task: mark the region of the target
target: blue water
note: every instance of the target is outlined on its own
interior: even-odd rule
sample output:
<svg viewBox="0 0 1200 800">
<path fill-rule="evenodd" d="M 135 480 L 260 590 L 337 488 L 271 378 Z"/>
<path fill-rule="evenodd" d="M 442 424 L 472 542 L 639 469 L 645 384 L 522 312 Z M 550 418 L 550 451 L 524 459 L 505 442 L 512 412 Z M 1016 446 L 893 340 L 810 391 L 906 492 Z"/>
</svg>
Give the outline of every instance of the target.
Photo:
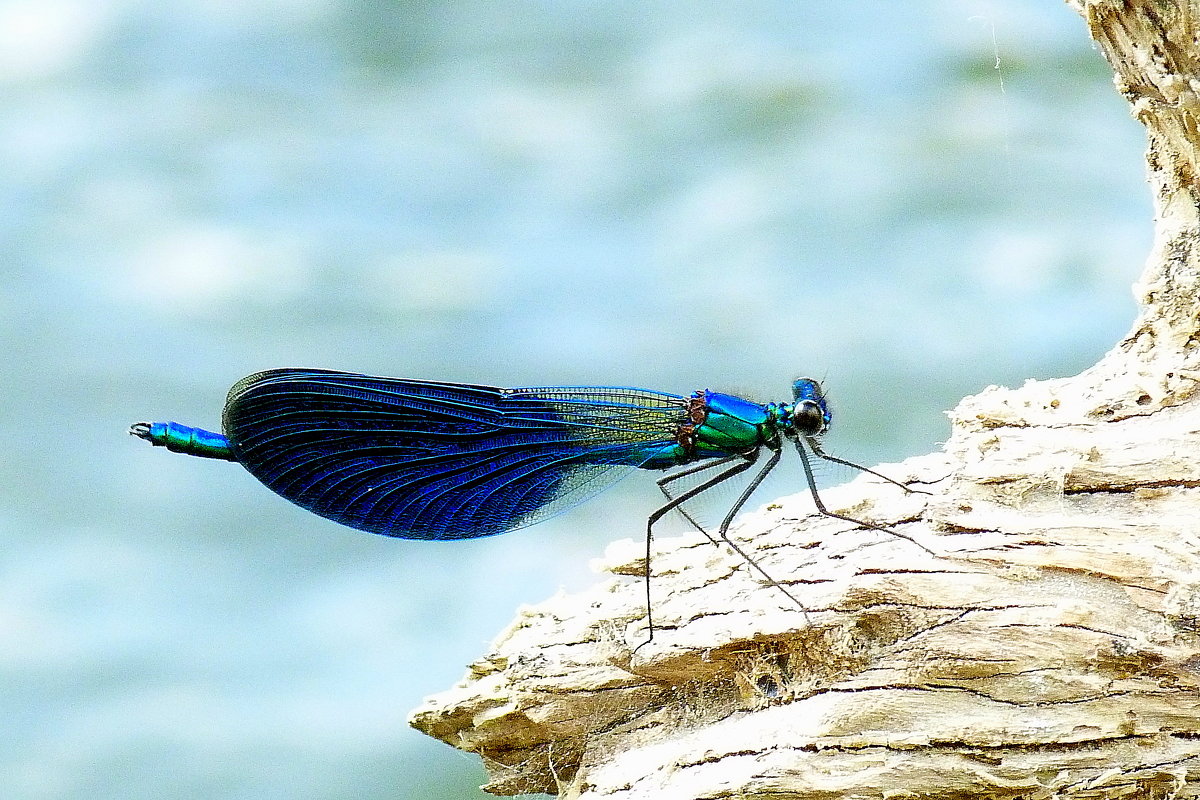
<svg viewBox="0 0 1200 800">
<path fill-rule="evenodd" d="M 986 384 L 1071 374 L 1092 363 L 1128 329 L 1134 312 L 1129 289 L 1150 246 L 1150 205 L 1140 159 L 1145 142 L 1073 12 L 1059 2 L 792 3 L 354 2 L 325 1 L 151 2 L 0 1 L 0 310 L 5 358 L 0 361 L 0 638 L 0 796 L 18 798 L 475 798 L 483 775 L 476 760 L 407 729 L 405 715 L 423 695 L 452 685 L 519 605 L 591 581 L 586 565 L 610 540 L 638 535 L 656 492 L 636 480 L 549 523 L 492 540 L 443 544 L 387 540 L 343 529 L 282 502 L 234 465 L 176 457 L 125 436 L 129 422 L 162 418 L 215 427 L 226 388 L 246 373 L 273 366 L 308 366 L 505 385 L 616 383 L 686 393 L 702 387 L 785 401 L 798 374 L 824 378 L 836 413 L 829 451 L 870 464 L 933 450 L 949 433 L 943 411 Z M 761 498 L 802 488 L 793 471 Z"/>
</svg>

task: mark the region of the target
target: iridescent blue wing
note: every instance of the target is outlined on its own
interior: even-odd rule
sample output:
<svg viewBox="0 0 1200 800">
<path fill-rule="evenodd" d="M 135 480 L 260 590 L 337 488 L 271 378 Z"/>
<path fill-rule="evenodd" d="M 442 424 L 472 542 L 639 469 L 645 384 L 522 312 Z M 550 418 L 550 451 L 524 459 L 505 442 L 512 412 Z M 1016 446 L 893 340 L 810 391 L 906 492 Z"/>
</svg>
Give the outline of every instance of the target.
<svg viewBox="0 0 1200 800">
<path fill-rule="evenodd" d="M 475 538 L 530 525 L 594 495 L 634 467 L 669 465 L 678 450 L 674 431 L 686 418 L 686 399 L 670 394 L 623 388 L 542 388 L 514 389 L 384 378 L 328 371 L 283 369 L 257 373 L 232 387 L 224 411 L 223 428 L 239 461 L 270 489 L 310 511 L 349 526 L 379 534 L 420 539 Z"/>
</svg>

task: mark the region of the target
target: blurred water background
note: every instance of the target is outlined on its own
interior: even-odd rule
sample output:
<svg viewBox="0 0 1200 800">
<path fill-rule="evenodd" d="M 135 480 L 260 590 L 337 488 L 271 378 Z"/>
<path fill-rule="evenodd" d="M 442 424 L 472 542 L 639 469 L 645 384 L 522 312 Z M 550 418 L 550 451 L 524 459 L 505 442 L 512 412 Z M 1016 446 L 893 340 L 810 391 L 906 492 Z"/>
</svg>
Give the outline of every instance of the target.
<svg viewBox="0 0 1200 800">
<path fill-rule="evenodd" d="M 273 366 L 309 366 L 504 385 L 618 384 L 686 393 L 704 387 L 785 401 L 798 374 L 825 379 L 836 409 L 829 450 L 869 464 L 931 451 L 948 435 L 945 409 L 986 385 L 1076 373 L 1126 333 L 1134 311 L 1129 289 L 1149 248 L 1151 211 L 1140 158 L 1145 143 L 1076 15 L 1056 0 L 801 3 L 254 0 L 0 0 L 0 232 L 4 358 L 0 363 L 0 639 L 0 796 L 7 798 L 483 798 L 478 761 L 408 729 L 405 714 L 423 695 L 450 686 L 520 605 L 593 580 L 587 564 L 613 539 L 637 536 L 656 495 L 647 475 L 548 523 L 490 540 L 441 544 L 384 539 L 341 528 L 281 501 L 234 465 L 173 456 L 124 435 L 135 419 L 171 419 L 216 427 L 226 388 L 245 374 Z M 795 469 L 774 482 L 760 500 L 802 488 Z"/>
</svg>

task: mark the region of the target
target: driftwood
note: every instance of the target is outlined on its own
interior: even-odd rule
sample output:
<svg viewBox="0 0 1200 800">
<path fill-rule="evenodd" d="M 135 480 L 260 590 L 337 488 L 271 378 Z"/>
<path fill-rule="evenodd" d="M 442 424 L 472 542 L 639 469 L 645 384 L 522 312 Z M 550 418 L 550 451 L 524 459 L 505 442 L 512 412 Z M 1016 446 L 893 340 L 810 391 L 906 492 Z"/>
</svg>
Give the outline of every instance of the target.
<svg viewBox="0 0 1200 800">
<path fill-rule="evenodd" d="M 1200 143 L 1200 7 L 1183 0 L 1074 0 L 1116 74 L 1116 85 L 1149 132 L 1148 168 L 1156 204 L 1156 240 L 1136 290 L 1141 312 L 1130 334 L 1093 367 L 1076 377 L 987 390 L 960 402 L 945 451 L 884 468 L 932 494 L 909 494 L 868 476 L 827 493 L 829 508 L 894 526 L 938 553 L 934 557 L 902 539 L 810 514 L 807 498 L 785 499 L 741 520 L 733 534 L 810 609 L 802 613 L 735 556 L 696 537 L 657 541 L 653 563 L 658 637 L 635 653 L 646 637 L 640 542 L 618 542 L 605 555 L 611 577 L 588 590 L 525 609 L 458 686 L 428 700 L 411 718 L 415 727 L 484 758 L 494 793 L 549 792 L 580 799 L 915 797 L 1190 797 L 1200 794 L 1200 409 L 1193 397 L 1200 377 L 1200 212 L 1197 154 Z"/>
</svg>

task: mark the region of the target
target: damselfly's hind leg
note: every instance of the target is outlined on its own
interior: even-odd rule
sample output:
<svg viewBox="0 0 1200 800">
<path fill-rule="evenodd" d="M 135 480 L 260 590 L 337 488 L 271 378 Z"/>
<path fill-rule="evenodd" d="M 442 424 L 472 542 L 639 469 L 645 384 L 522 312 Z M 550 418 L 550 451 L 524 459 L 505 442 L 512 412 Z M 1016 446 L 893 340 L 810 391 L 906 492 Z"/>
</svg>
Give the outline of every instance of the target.
<svg viewBox="0 0 1200 800">
<path fill-rule="evenodd" d="M 669 501 L 650 515 L 647 525 L 646 540 L 646 602 L 649 633 L 647 641 L 639 645 L 637 649 L 653 640 L 654 630 L 652 615 L 650 589 L 650 567 L 652 528 L 655 523 L 671 510 L 678 510 L 692 526 L 716 545 L 723 542 L 764 578 L 766 582 L 778 589 L 807 614 L 807 609 L 787 588 L 774 578 L 751 556 L 740 546 L 728 537 L 727 532 L 732 521 L 767 475 L 779 463 L 781 452 L 778 448 L 773 450 L 771 456 L 739 496 L 721 523 L 717 537 L 710 533 L 683 508 L 683 504 L 707 490 L 747 470 L 757 461 L 758 451 L 726 458 L 668 475 L 658 481 L 659 488 Z M 668 487 L 674 480 L 727 464 L 739 458 L 745 459 L 702 483 L 678 495 L 673 495 Z"/>
<path fill-rule="evenodd" d="M 646 529 L 645 570 L 645 592 L 648 633 L 648 639 L 633 650 L 634 652 L 653 641 L 654 633 L 650 587 L 651 571 L 651 553 L 652 531 L 654 524 L 670 511 L 677 508 L 690 499 L 748 469 L 757 461 L 757 450 L 747 455 L 731 456 L 714 463 L 701 465 L 667 477 L 659 481 L 659 487 L 668 498 L 668 502 L 651 513 L 647 521 Z M 672 496 L 665 485 L 673 479 L 700 472 L 707 468 L 720 466 L 739 459 L 743 459 L 712 477 L 676 496 Z M 689 515 L 685 513 L 685 517 L 712 541 L 712 536 Z"/>
<path fill-rule="evenodd" d="M 707 470 L 716 468 L 746 457 L 739 455 L 733 455 L 712 461 L 702 462 L 701 464 L 666 475 L 655 482 L 669 503 L 675 502 L 675 495 L 668 489 L 669 485 L 679 479 L 700 473 Z M 688 511 L 683 505 L 677 505 L 673 508 L 690 523 L 692 527 L 705 536 L 710 542 L 719 547 L 720 542 L 709 533 Z"/>
</svg>

